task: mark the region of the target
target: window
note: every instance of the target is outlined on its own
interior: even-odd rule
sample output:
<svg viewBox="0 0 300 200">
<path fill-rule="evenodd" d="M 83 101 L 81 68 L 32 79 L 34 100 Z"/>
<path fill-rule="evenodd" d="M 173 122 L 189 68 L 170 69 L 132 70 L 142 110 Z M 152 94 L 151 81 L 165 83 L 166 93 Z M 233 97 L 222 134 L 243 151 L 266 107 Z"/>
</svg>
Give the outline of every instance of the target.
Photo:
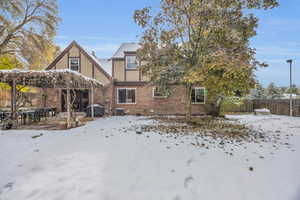
<svg viewBox="0 0 300 200">
<path fill-rule="evenodd" d="M 165 92 L 163 91 L 158 87 L 154 87 L 153 90 L 153 97 L 156 98 L 167 98 L 167 96 Z"/>
<path fill-rule="evenodd" d="M 192 94 L 191 99 L 193 104 L 204 104 L 205 102 L 205 88 L 193 88 L 192 90 Z"/>
<path fill-rule="evenodd" d="M 79 58 L 69 58 L 69 69 L 73 70 L 74 71 L 79 71 L 79 67 L 80 63 Z"/>
<path fill-rule="evenodd" d="M 126 56 L 126 69 L 137 69 L 137 61 L 136 56 Z"/>
<path fill-rule="evenodd" d="M 118 91 L 117 96 L 118 100 L 118 104 L 135 104 L 136 102 L 136 89 L 127 89 L 119 88 Z"/>
</svg>

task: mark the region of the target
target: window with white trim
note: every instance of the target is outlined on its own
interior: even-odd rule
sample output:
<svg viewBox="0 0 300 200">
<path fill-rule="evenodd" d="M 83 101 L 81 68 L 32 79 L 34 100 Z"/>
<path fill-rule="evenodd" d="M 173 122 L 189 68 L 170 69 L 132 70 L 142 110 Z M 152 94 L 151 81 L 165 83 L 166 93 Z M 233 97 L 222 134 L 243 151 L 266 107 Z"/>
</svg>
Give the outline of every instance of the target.
<svg viewBox="0 0 300 200">
<path fill-rule="evenodd" d="M 136 102 L 136 89 L 134 88 L 135 89 L 129 88 L 118 88 L 117 93 L 118 91 L 117 96 L 118 104 L 135 104 Z"/>
<path fill-rule="evenodd" d="M 131 56 L 126 56 L 126 69 L 137 69 L 137 57 L 134 55 L 129 55 Z"/>
<path fill-rule="evenodd" d="M 80 61 L 80 59 L 78 58 L 73 57 L 75 58 L 69 58 L 69 69 L 75 71 L 79 71 Z"/>
<path fill-rule="evenodd" d="M 154 87 L 153 90 L 153 98 L 167 98 L 167 96 L 163 90 L 162 92 L 162 89 L 158 87 Z"/>
<path fill-rule="evenodd" d="M 191 100 L 193 104 L 204 104 L 205 102 L 205 88 L 201 87 L 197 87 L 199 88 L 194 88 L 192 89 Z"/>
</svg>

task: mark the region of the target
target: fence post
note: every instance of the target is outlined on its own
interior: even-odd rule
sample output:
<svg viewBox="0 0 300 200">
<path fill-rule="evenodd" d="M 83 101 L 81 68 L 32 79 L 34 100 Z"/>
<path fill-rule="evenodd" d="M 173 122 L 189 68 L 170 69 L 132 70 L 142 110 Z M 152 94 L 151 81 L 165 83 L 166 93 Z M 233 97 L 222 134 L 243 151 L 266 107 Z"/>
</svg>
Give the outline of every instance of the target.
<svg viewBox="0 0 300 200">
<path fill-rule="evenodd" d="M 290 94 L 290 116 L 293 116 L 293 103 L 292 94 Z"/>
</svg>

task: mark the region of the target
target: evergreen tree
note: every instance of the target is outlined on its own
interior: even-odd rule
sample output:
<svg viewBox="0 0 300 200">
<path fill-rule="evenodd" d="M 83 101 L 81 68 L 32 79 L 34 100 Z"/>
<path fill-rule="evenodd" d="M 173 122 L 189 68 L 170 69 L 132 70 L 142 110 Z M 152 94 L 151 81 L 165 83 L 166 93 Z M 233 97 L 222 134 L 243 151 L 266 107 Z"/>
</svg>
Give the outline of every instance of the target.
<svg viewBox="0 0 300 200">
<path fill-rule="evenodd" d="M 280 89 L 276 87 L 275 83 L 271 82 L 267 88 L 266 91 L 268 100 L 269 99 L 277 99 L 281 97 Z"/>
</svg>

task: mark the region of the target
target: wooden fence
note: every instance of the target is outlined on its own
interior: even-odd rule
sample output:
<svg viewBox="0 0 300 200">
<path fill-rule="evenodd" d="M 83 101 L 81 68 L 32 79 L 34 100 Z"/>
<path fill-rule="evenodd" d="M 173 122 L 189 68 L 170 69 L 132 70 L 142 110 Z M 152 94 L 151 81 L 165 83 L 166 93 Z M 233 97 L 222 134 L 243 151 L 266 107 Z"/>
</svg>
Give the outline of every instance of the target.
<svg viewBox="0 0 300 200">
<path fill-rule="evenodd" d="M 283 115 L 289 115 L 290 113 L 290 103 L 289 99 L 285 99 L 287 100 L 250 100 L 244 101 L 244 103 L 239 105 L 231 106 L 227 106 L 225 112 L 254 112 L 255 109 L 259 109 L 266 108 L 270 110 L 272 114 Z M 294 99 L 293 102 L 293 116 L 300 116 L 300 99 Z"/>
<path fill-rule="evenodd" d="M 286 100 L 254 100 L 252 101 L 253 105 L 253 109 L 266 108 L 268 108 L 271 112 L 272 114 L 285 115 L 289 115 L 290 113 L 290 102 L 287 98 Z M 293 102 L 293 116 L 300 116 L 300 99 L 294 99 Z"/>
</svg>

